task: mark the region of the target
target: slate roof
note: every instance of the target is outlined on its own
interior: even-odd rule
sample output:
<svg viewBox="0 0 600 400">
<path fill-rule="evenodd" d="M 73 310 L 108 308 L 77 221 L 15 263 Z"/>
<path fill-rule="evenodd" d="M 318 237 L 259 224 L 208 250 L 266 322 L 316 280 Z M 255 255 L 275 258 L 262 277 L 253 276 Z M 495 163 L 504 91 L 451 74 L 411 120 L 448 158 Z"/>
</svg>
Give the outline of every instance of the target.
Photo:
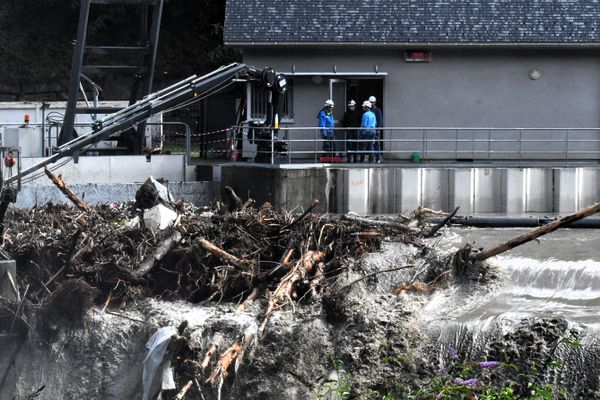
<svg viewBox="0 0 600 400">
<path fill-rule="evenodd" d="M 226 7 L 224 39 L 226 44 L 297 43 L 383 43 L 492 44 L 539 44 L 571 44 L 600 43 L 600 0 L 357 0 L 227 0 Z"/>
</svg>

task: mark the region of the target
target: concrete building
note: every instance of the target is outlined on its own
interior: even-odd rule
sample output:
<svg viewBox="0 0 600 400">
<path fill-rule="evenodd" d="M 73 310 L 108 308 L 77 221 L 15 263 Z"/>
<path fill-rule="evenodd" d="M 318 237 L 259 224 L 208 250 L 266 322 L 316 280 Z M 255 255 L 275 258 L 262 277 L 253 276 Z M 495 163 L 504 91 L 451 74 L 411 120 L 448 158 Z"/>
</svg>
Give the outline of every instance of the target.
<svg viewBox="0 0 600 400">
<path fill-rule="evenodd" d="M 272 0 L 227 0 L 224 38 L 225 44 L 242 49 L 244 62 L 260 66 L 269 65 L 288 75 L 292 87 L 285 105 L 283 123 L 298 130 L 288 132 L 295 138 L 308 141 L 293 143 L 294 157 L 310 157 L 310 150 L 316 147 L 308 139 L 316 137 L 316 130 L 298 128 L 315 127 L 317 114 L 326 98 L 336 101 L 335 118 L 341 121 L 347 100 L 363 101 L 373 94 L 384 112 L 389 158 L 408 159 L 416 150 L 428 159 L 489 160 L 597 160 L 600 156 L 599 133 L 600 119 L 600 3 L 596 0 L 517 1 L 417 0 L 396 1 L 388 0 L 294 1 Z M 263 117 L 263 100 L 248 90 L 248 115 L 256 120 Z"/>
</svg>

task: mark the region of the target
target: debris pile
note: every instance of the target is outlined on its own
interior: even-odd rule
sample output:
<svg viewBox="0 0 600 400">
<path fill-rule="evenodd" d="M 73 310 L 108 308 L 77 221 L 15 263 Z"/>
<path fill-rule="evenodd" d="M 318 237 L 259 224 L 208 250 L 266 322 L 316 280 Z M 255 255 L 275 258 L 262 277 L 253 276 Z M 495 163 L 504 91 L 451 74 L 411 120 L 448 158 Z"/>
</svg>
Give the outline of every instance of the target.
<svg viewBox="0 0 600 400">
<path fill-rule="evenodd" d="M 178 219 L 164 229 L 148 227 L 134 203 L 95 206 L 88 214 L 72 207 L 50 204 L 39 208 L 10 210 L 4 237 L 4 251 L 16 259 L 19 267 L 19 287 L 30 286 L 28 301 L 40 304 L 65 279 L 80 278 L 101 291 L 97 298 L 113 307 L 122 308 L 139 296 L 152 296 L 163 299 L 181 299 L 195 303 L 208 300 L 231 301 L 239 302 L 269 292 L 270 309 L 310 292 L 314 294 L 324 290 L 328 281 L 343 269 L 350 258 L 378 249 L 384 236 L 423 247 L 422 234 L 430 229 L 422 222 L 411 224 L 418 216 L 379 220 L 372 220 L 350 216 L 331 216 L 312 213 L 318 202 L 301 215 L 276 211 L 268 203 L 256 208 L 248 201 L 232 212 L 225 211 L 225 206 L 217 205 L 213 210 L 199 209 L 190 204 L 178 204 Z"/>
<path fill-rule="evenodd" d="M 175 202 L 161 183 L 150 177 L 136 194 L 136 202 L 84 207 L 70 207 L 50 204 L 32 209 L 11 209 L 6 217 L 2 251 L 18 262 L 18 285 L 23 293 L 22 300 L 13 309 L 13 317 L 28 322 L 24 312 L 19 315 L 19 307 L 39 308 L 44 331 L 49 324 L 55 334 L 59 328 L 73 329 L 81 326 L 87 312 L 94 302 L 102 312 L 120 312 L 146 298 L 161 300 L 181 300 L 193 303 L 232 303 L 241 311 L 256 303 L 262 311 L 256 314 L 256 328 L 243 330 L 229 343 L 222 343 L 220 348 L 199 348 L 190 343 L 179 347 L 179 361 L 175 364 L 179 384 L 183 376 L 188 390 L 194 377 L 204 376 L 205 383 L 220 388 L 233 368 L 237 370 L 244 357 L 265 333 L 273 316 L 278 310 L 295 308 L 319 301 L 329 320 L 343 319 L 344 299 L 353 284 L 380 274 L 414 267 L 403 265 L 372 272 L 343 285 L 337 285 L 340 276 L 358 257 L 381 248 L 383 241 L 391 240 L 414 247 L 424 257 L 429 251 L 425 238 L 435 235 L 457 210 L 438 224 L 429 223 L 429 216 L 441 214 L 423 207 L 406 216 L 372 219 L 351 215 L 318 215 L 318 199 L 302 213 L 277 211 L 268 203 L 256 207 L 252 199 L 243 202 L 230 187 L 225 190 L 224 203 L 218 202 L 212 207 L 200 208 L 188 203 Z M 414 281 L 396 292 L 415 291 L 421 286 L 431 288 L 442 282 L 449 271 L 435 268 L 422 274 L 422 283 Z"/>
</svg>

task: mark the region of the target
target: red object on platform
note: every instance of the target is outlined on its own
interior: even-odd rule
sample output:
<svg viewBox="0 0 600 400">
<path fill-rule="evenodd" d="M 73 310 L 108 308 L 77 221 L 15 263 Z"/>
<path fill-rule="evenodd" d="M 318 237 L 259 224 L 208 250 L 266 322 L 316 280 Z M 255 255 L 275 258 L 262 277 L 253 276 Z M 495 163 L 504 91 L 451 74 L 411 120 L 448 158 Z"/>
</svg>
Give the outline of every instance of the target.
<svg viewBox="0 0 600 400">
<path fill-rule="evenodd" d="M 320 162 L 325 163 L 342 163 L 343 161 L 342 157 L 338 156 L 321 156 L 320 158 Z"/>
<path fill-rule="evenodd" d="M 6 167 L 11 168 L 16 164 L 16 162 L 13 157 L 12 154 L 10 154 L 6 156 L 4 160 L 4 163 Z"/>
</svg>

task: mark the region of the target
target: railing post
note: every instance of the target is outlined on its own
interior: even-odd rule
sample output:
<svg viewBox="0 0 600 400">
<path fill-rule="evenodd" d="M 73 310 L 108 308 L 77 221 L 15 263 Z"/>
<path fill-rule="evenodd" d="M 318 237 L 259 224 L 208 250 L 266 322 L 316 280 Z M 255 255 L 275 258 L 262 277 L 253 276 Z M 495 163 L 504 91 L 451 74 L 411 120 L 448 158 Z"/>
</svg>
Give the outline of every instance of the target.
<svg viewBox="0 0 600 400">
<path fill-rule="evenodd" d="M 291 164 L 292 162 L 292 142 L 291 137 L 292 131 L 288 129 L 286 131 L 287 135 L 288 147 L 287 145 L 288 160 L 288 164 Z"/>
<path fill-rule="evenodd" d="M 565 147 L 565 161 L 568 166 L 569 160 L 569 129 L 566 130 Z"/>
<path fill-rule="evenodd" d="M 270 129 L 271 135 L 271 165 L 275 164 L 274 163 L 275 158 L 275 154 L 274 149 L 275 149 L 274 144 L 274 139 L 275 135 L 274 134 L 274 130 Z"/>
<path fill-rule="evenodd" d="M 491 131 L 492 130 L 488 129 L 488 152 L 487 150 L 488 162 L 491 158 Z"/>
<path fill-rule="evenodd" d="M 428 157 L 428 151 L 427 134 L 427 129 L 425 129 L 423 130 L 424 146 L 424 159 L 426 160 L 430 159 Z"/>
<path fill-rule="evenodd" d="M 519 166 L 522 166 L 522 132 L 523 131 L 519 130 Z"/>
<path fill-rule="evenodd" d="M 317 161 L 317 129 L 315 129 L 314 132 L 314 162 L 316 165 Z"/>
<path fill-rule="evenodd" d="M 458 157 L 458 129 L 455 129 L 455 161 L 457 161 Z"/>
</svg>

